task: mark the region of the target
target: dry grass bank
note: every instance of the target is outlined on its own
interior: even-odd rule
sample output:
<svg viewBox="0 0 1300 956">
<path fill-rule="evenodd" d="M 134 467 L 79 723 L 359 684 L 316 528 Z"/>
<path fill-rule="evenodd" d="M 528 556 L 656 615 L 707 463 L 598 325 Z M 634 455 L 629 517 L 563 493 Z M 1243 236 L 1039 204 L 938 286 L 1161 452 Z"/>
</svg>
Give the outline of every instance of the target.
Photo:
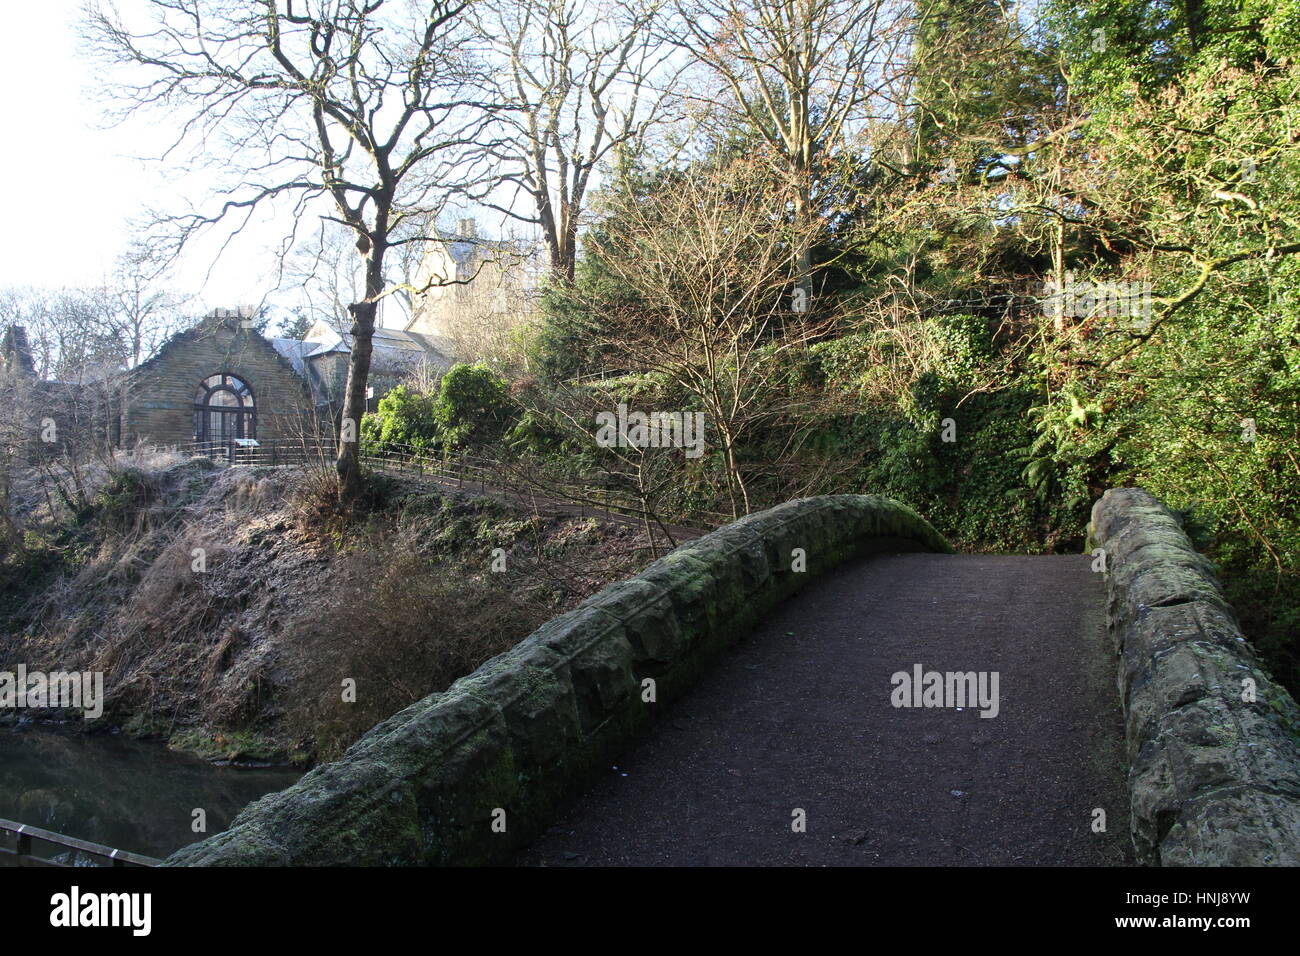
<svg viewBox="0 0 1300 956">
<path fill-rule="evenodd" d="M 79 514 L 31 514 L 27 552 L 7 566 L 0 668 L 103 671 L 108 702 L 103 724 L 168 738 L 176 745 L 217 758 L 309 761 L 334 757 L 374 723 L 448 684 L 604 585 L 632 573 L 650 558 L 637 531 L 574 517 L 534 517 L 492 500 L 456 497 L 388 478 L 377 479 L 366 508 L 342 521 L 319 505 L 329 483 L 306 469 L 215 468 L 208 462 L 153 455 L 117 463 L 100 476 L 92 507 Z"/>
</svg>

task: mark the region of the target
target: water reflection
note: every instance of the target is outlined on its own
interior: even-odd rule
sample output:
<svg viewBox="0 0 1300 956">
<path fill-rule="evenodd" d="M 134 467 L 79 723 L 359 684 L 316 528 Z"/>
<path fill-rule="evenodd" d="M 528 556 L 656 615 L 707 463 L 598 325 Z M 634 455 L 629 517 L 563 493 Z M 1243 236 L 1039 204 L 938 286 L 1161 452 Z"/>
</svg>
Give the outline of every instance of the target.
<svg viewBox="0 0 1300 956">
<path fill-rule="evenodd" d="M 84 735 L 41 727 L 0 728 L 0 817 L 154 857 L 164 857 L 183 846 L 226 829 L 240 809 L 263 794 L 285 788 L 301 775 L 292 769 L 223 767 L 167 750 L 161 743 L 136 741 L 122 736 Z M 206 810 L 207 833 L 192 832 L 194 809 Z"/>
</svg>

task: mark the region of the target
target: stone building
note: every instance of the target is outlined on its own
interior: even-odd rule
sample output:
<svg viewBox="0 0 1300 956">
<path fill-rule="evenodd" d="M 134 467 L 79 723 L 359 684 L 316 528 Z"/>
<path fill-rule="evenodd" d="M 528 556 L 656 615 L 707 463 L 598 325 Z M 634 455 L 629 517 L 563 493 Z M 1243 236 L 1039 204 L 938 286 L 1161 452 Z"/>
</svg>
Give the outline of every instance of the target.
<svg viewBox="0 0 1300 956">
<path fill-rule="evenodd" d="M 316 431 L 320 418 L 309 380 L 265 337 L 235 311 L 218 311 L 168 341 L 157 354 L 126 375 L 118 435 L 120 443 L 148 442 L 162 446 L 198 442 L 231 448 L 253 439 L 259 442 L 296 439 Z"/>
<path fill-rule="evenodd" d="M 263 444 L 333 435 L 341 413 L 351 351 L 351 336 L 318 322 L 303 340 L 265 337 L 236 311 L 217 311 L 192 328 L 173 337 L 160 351 L 125 376 L 118 443 L 142 441 L 163 445 L 198 443 L 232 449 L 254 441 Z M 432 338 L 391 329 L 378 329 L 374 332 L 368 410 L 373 411 L 379 398 L 423 363 L 441 372 L 452 361 Z"/>
<path fill-rule="evenodd" d="M 315 323 L 301 341 L 286 339 L 271 339 L 272 345 L 308 380 L 318 404 L 328 404 L 336 416 L 341 407 L 350 359 L 352 335 L 322 320 Z M 378 400 L 402 380 L 415 375 L 420 365 L 427 366 L 430 375 L 438 375 L 452 365 L 454 352 L 450 342 L 441 337 L 385 328 L 375 328 L 372 338 L 372 351 L 369 384 L 372 395 L 367 409 L 373 411 Z"/>
<path fill-rule="evenodd" d="M 169 340 L 156 355 L 127 372 L 118 371 L 92 383 L 36 382 L 23 329 L 13 325 L 0 336 L 1 371 L 9 379 L 29 379 L 48 405 L 66 406 L 67 431 L 97 435 L 96 441 L 124 446 L 141 442 L 167 446 L 199 443 L 222 449 L 332 435 L 340 418 L 352 344 L 349 332 L 319 320 L 301 340 L 263 336 L 240 312 L 220 309 Z M 416 284 L 430 288 L 412 303 L 412 317 L 402 329 L 378 328 L 374 332 L 368 410 L 373 411 L 379 399 L 398 383 L 425 368 L 427 381 L 457 360 L 489 359 L 511 329 L 528 320 L 537 284 L 526 250 L 517 244 L 479 238 L 473 220 L 466 219 L 428 245 Z M 83 412 L 93 407 L 93 422 L 82 422 Z"/>
<path fill-rule="evenodd" d="M 536 249 L 523 242 L 482 238 L 473 219 L 460 219 L 454 232 L 442 232 L 438 241 L 428 242 L 413 284 L 423 290 L 411 303 L 411 318 L 403 331 L 435 340 L 460 359 L 471 362 L 492 359 L 511 350 L 510 334 L 538 317 L 537 296 L 543 271 Z"/>
</svg>

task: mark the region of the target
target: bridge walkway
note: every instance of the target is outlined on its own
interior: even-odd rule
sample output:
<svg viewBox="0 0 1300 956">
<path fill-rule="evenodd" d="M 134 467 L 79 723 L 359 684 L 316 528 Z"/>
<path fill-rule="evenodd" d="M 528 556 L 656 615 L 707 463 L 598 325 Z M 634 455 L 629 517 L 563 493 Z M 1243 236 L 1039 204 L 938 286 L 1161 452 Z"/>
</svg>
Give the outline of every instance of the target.
<svg viewBox="0 0 1300 956">
<path fill-rule="evenodd" d="M 863 558 L 806 587 L 712 668 L 691 692 L 666 708 L 653 733 L 634 746 L 587 791 L 562 808 L 552 827 L 516 857 L 521 865 L 1112 865 L 1131 863 L 1121 714 L 1104 617 L 1104 584 L 1087 557 L 902 554 Z M 979 707 L 894 708 L 891 675 L 920 665 L 924 671 L 998 672 L 998 716 L 981 718 Z M 1105 832 L 1094 832 L 1095 810 L 1105 811 Z M 796 810 L 803 810 L 806 829 L 796 832 Z"/>
</svg>

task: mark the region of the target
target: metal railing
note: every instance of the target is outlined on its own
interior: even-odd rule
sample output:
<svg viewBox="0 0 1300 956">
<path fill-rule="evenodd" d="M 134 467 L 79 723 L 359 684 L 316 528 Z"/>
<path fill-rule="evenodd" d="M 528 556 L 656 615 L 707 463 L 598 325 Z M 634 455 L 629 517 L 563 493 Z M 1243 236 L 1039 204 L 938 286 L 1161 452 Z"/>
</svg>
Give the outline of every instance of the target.
<svg viewBox="0 0 1300 956">
<path fill-rule="evenodd" d="M 466 454 L 442 455 L 406 443 L 361 441 L 359 461 L 373 470 L 403 475 L 529 504 L 536 510 L 560 510 L 586 516 L 602 515 L 661 524 L 668 519 L 647 509 L 636 496 L 619 487 L 624 480 L 612 471 L 600 474 L 560 473 L 552 468 L 544 470 L 521 460 L 509 461 Z M 337 447 L 330 438 L 259 440 L 256 445 L 232 446 L 227 444 L 195 442 L 174 446 L 179 453 L 208 458 L 226 466 L 277 467 L 333 463 Z M 696 511 L 686 520 L 721 525 L 733 520 L 729 514 Z"/>
<path fill-rule="evenodd" d="M 29 867 L 71 867 L 85 865 L 120 867 L 152 867 L 161 863 L 158 859 L 57 833 L 37 827 L 0 818 L 0 843 L 13 845 L 0 845 L 0 859 L 13 865 Z M 67 855 L 67 861 L 36 854 L 33 841 L 62 849 Z M 55 849 L 55 855 L 65 855 Z"/>
<path fill-rule="evenodd" d="M 618 380 L 636 374 L 635 372 L 628 370 L 622 371 L 602 368 L 596 371 L 581 373 L 569 379 L 569 383 L 575 385 L 582 385 L 593 382 L 606 382 Z"/>
<path fill-rule="evenodd" d="M 639 499 L 619 488 L 619 476 L 613 473 L 596 475 L 542 471 L 521 461 L 507 461 L 471 455 L 440 456 L 402 443 L 369 444 L 362 442 L 360 461 L 376 470 L 436 481 L 447 486 L 469 489 L 528 504 L 536 511 L 546 510 L 570 512 L 583 517 L 601 515 L 657 523 L 663 520 L 663 516 L 647 510 Z M 704 518 L 720 525 L 732 521 L 731 516 L 697 513 L 692 518 Z"/>
<path fill-rule="evenodd" d="M 334 455 L 332 442 L 325 440 L 301 439 L 270 439 L 246 445 L 221 442 L 192 442 L 174 446 L 178 452 L 192 456 L 205 457 L 222 464 L 230 465 L 275 467 L 282 466 L 297 466 L 332 460 Z"/>
</svg>

